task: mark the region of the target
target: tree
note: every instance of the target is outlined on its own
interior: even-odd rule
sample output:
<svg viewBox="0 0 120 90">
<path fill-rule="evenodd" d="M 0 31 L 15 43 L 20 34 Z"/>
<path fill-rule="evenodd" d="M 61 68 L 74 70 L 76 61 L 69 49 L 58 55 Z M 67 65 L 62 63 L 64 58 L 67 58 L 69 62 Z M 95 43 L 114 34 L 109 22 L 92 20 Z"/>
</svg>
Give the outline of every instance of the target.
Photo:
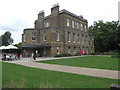
<svg viewBox="0 0 120 90">
<path fill-rule="evenodd" d="M 118 44 L 117 40 L 117 36 L 116 35 L 118 31 L 117 25 L 118 27 L 118 22 L 116 21 L 108 22 L 104 23 L 103 21 L 99 21 L 94 24 L 94 25 L 89 27 L 89 31 L 90 35 L 92 35 L 94 37 L 95 45 L 96 52 L 107 52 L 108 51 L 117 49 Z"/>
<path fill-rule="evenodd" d="M 23 47 L 22 46 L 22 43 L 20 41 L 20 43 L 13 45 L 19 48 Z"/>
<path fill-rule="evenodd" d="M 1 36 L 0 36 L 2 44 L 0 45 L 5 45 L 6 46 L 12 44 L 14 40 L 11 38 L 11 33 L 8 31 L 6 32 Z"/>
</svg>

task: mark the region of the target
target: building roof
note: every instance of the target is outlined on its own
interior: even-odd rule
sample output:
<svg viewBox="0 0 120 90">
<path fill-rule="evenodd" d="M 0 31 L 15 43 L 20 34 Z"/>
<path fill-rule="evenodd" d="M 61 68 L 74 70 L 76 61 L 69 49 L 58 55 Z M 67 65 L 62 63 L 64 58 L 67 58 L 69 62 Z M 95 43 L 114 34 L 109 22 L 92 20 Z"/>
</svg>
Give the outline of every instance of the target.
<svg viewBox="0 0 120 90">
<path fill-rule="evenodd" d="M 59 10 L 59 14 L 64 13 L 66 13 L 79 19 L 83 21 L 88 21 L 81 16 L 78 16 L 75 14 L 68 11 L 64 9 L 60 11 Z"/>
<path fill-rule="evenodd" d="M 75 14 L 68 11 L 64 9 L 60 11 L 59 10 L 59 14 L 65 13 L 70 15 L 83 21 L 87 21 L 86 22 L 88 21 L 81 16 L 78 16 Z M 47 15 L 49 16 L 44 17 L 44 19 L 48 19 L 52 16 L 51 15 Z"/>
</svg>

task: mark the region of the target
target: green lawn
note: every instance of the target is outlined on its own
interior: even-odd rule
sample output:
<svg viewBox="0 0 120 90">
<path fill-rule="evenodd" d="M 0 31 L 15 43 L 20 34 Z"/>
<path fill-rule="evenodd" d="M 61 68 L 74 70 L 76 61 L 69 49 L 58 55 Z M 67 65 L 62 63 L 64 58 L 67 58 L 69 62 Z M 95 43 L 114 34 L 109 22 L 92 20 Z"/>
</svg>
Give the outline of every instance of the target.
<svg viewBox="0 0 120 90">
<path fill-rule="evenodd" d="M 64 59 L 50 60 L 44 61 L 40 61 L 38 62 L 43 63 L 56 64 L 63 65 L 73 66 L 82 67 L 96 68 L 103 69 L 118 70 L 118 61 L 120 61 L 116 58 L 107 57 L 99 56 L 87 56 L 89 57 L 84 57 L 74 58 Z"/>
<path fill-rule="evenodd" d="M 74 74 L 59 72 L 55 71 L 51 71 L 40 69 L 27 67 L 19 65 L 7 63 L 2 63 L 3 68 L 1 69 L 3 70 L 2 75 L 2 79 L 3 87 L 5 88 L 14 86 L 15 88 L 15 86 L 21 88 L 39 88 L 40 86 L 44 88 L 47 87 L 58 88 L 62 88 L 60 87 L 65 88 L 109 88 L 111 84 L 117 84 L 118 82 L 118 80 L 114 79 L 101 78 L 97 77 L 87 76 Z"/>
</svg>

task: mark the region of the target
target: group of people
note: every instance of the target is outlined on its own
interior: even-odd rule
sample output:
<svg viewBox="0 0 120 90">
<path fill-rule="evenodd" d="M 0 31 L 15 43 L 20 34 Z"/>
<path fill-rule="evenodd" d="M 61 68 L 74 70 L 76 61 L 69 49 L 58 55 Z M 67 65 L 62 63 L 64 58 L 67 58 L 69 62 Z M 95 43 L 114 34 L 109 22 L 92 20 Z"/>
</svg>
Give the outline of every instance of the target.
<svg viewBox="0 0 120 90">
<path fill-rule="evenodd" d="M 19 59 L 20 61 L 20 53 L 3 53 L 2 56 L 2 60 L 15 60 Z"/>
</svg>

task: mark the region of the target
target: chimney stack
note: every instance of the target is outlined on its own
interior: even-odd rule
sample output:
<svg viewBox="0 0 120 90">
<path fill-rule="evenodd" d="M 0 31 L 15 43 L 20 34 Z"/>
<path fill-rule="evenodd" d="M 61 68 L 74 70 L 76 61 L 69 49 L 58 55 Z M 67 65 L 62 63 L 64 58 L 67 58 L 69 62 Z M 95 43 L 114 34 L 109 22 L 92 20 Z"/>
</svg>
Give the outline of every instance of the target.
<svg viewBox="0 0 120 90">
<path fill-rule="evenodd" d="M 44 10 L 43 10 L 41 11 L 40 11 L 38 15 L 38 19 L 43 19 L 44 17 Z"/>
</svg>

